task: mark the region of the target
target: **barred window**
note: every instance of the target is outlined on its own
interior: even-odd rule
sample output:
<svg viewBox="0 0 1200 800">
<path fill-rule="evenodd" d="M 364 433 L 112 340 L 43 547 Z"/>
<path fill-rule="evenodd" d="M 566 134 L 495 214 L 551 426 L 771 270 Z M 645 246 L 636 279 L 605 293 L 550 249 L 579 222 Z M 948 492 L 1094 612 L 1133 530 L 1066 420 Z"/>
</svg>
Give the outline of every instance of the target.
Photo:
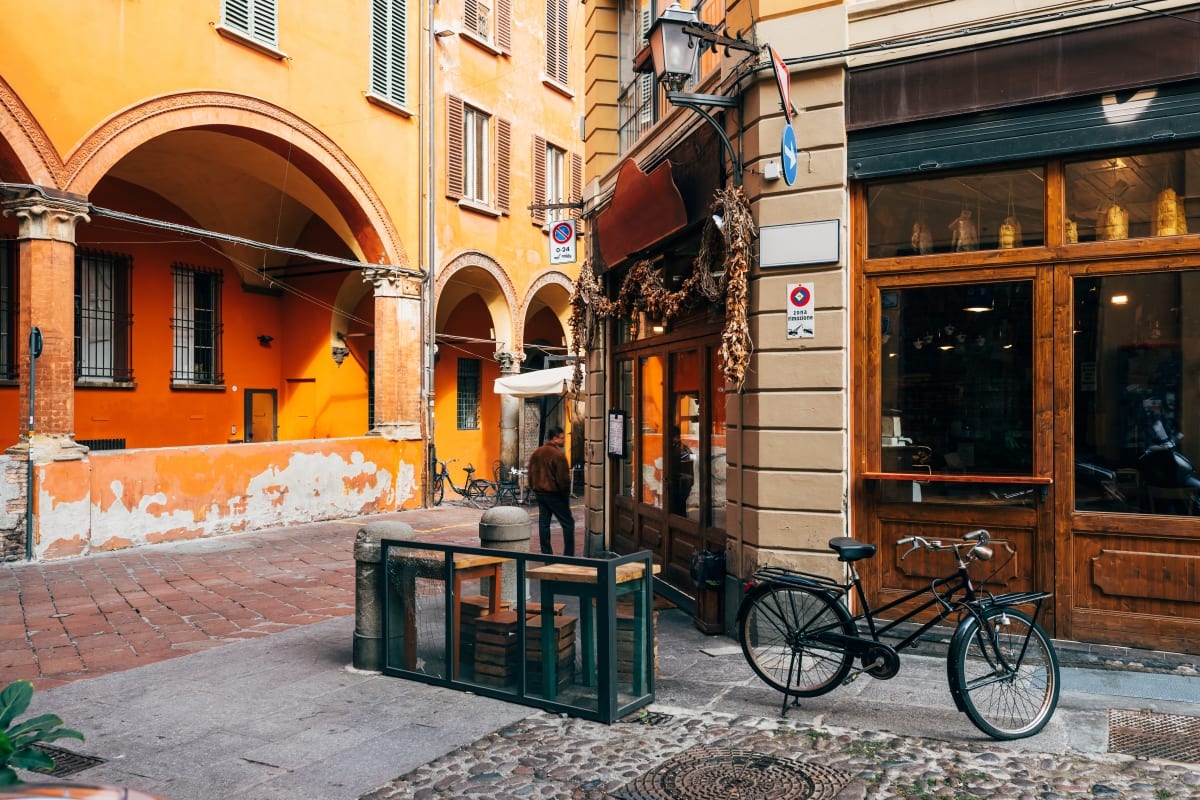
<svg viewBox="0 0 1200 800">
<path fill-rule="evenodd" d="M 18 377 L 17 354 L 16 350 L 18 309 L 17 304 L 18 247 L 15 239 L 0 240 L 0 379 L 14 380 Z"/>
<path fill-rule="evenodd" d="M 133 380 L 131 350 L 132 343 L 131 284 L 132 256 L 82 249 L 77 249 L 75 257 L 75 302 L 74 325 L 75 353 L 75 379 L 84 383 L 129 382 Z"/>
<path fill-rule="evenodd" d="M 462 430 L 478 430 L 480 426 L 480 413 L 479 406 L 480 394 L 481 360 L 460 358 L 457 363 L 457 429 Z"/>
<path fill-rule="evenodd" d="M 222 322 L 221 317 L 221 295 L 222 275 L 220 271 L 202 269 L 175 264 L 172 268 L 174 282 L 173 351 L 172 384 L 217 385 L 223 383 L 221 349 Z"/>
</svg>

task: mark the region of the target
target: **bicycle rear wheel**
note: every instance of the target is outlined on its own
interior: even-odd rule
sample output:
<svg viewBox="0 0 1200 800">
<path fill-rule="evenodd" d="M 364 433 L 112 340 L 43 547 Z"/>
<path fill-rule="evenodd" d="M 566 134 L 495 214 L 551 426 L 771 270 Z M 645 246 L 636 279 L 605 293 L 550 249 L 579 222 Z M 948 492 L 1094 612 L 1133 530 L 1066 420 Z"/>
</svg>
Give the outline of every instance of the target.
<svg viewBox="0 0 1200 800">
<path fill-rule="evenodd" d="M 852 655 L 834 645 L 822 643 L 816 639 L 820 633 L 831 632 L 854 636 L 856 631 L 852 618 L 842 605 L 827 595 L 799 587 L 764 584 L 751 592 L 746 599 L 740 619 L 739 634 L 744 655 L 754 672 L 769 685 L 788 695 L 807 697 L 817 696 L 832 690 L 844 681 L 852 666 Z"/>
<path fill-rule="evenodd" d="M 440 474 L 434 475 L 431 491 L 431 499 L 434 506 L 438 506 L 443 502 L 445 490 L 445 482 L 444 477 Z"/>
<path fill-rule="evenodd" d="M 952 676 L 958 687 L 952 685 L 962 703 L 962 709 L 975 726 L 995 739 L 1008 740 L 1031 736 L 1039 732 L 1053 715 L 1058 700 L 1060 684 L 1059 664 L 1053 645 L 1041 627 L 1022 611 L 1000 607 L 984 611 L 981 620 L 973 616 L 967 618 L 964 629 L 956 636 L 948 657 Z"/>
</svg>

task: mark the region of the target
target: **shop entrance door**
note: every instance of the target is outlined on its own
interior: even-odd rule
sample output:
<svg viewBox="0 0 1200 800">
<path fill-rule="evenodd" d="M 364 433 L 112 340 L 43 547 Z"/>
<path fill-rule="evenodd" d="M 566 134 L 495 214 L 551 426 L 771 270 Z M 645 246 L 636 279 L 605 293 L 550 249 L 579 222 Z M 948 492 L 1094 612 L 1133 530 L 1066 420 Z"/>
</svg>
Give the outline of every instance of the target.
<svg viewBox="0 0 1200 800">
<path fill-rule="evenodd" d="M 855 449 L 861 483 L 855 517 L 856 534 L 880 546 L 879 558 L 866 573 L 875 601 L 885 601 L 947 572 L 953 566 L 940 554 L 919 553 L 901 561 L 897 539 L 916 534 L 929 539 L 951 539 L 984 527 L 997 539 L 996 556 L 987 566 L 987 588 L 995 592 L 1054 588 L 1053 367 L 1051 340 L 1052 282 L 1048 271 L 1028 268 L 986 274 L 894 275 L 874 279 L 868 293 L 866 344 L 857 394 L 861 421 Z M 1053 609 L 1046 609 L 1042 621 L 1052 631 Z"/>
</svg>

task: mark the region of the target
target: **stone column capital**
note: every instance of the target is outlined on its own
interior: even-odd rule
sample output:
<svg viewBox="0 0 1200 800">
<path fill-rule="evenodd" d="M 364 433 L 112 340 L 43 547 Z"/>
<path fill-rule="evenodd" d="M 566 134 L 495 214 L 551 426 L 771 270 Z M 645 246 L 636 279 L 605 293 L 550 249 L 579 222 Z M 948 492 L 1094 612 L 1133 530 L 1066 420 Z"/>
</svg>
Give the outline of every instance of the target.
<svg viewBox="0 0 1200 800">
<path fill-rule="evenodd" d="M 18 238 L 57 241 L 75 245 L 75 228 L 78 221 L 90 222 L 88 203 L 78 200 L 48 198 L 36 194 L 3 201 L 3 215 L 17 217 L 19 224 Z"/>
<path fill-rule="evenodd" d="M 519 374 L 521 362 L 525 359 L 524 352 L 496 351 L 495 358 L 499 364 L 501 375 L 506 375 Z"/>
<path fill-rule="evenodd" d="M 404 273 L 392 266 L 382 265 L 366 265 L 362 268 L 363 280 L 374 285 L 376 297 L 396 297 L 421 298 L 422 280 L 420 276 Z"/>
</svg>

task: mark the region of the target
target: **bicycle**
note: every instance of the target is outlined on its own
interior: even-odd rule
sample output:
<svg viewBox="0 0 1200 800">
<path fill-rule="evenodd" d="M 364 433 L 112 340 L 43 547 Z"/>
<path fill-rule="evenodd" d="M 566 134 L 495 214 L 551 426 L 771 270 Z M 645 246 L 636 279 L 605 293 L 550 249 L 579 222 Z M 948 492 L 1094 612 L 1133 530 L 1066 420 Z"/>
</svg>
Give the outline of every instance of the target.
<svg viewBox="0 0 1200 800">
<path fill-rule="evenodd" d="M 464 485 L 460 486 L 454 483 L 448 469 L 448 464 L 453 463 L 458 459 L 450 459 L 446 461 L 437 460 L 435 470 L 432 477 L 431 496 L 434 506 L 440 505 L 444 499 L 445 489 L 447 484 L 468 503 L 477 508 L 487 508 L 496 504 L 497 486 L 495 482 L 486 479 L 474 477 L 475 469 L 470 463 L 462 469 L 466 474 Z"/>
<path fill-rule="evenodd" d="M 782 714 L 787 712 L 788 700 L 822 695 L 864 673 L 878 679 L 892 679 L 899 670 L 899 651 L 914 645 L 928 630 L 954 614 L 959 618 L 947 651 L 947 679 L 956 706 L 977 728 L 995 739 L 1007 740 L 1033 736 L 1047 724 L 1057 705 L 1060 686 L 1059 663 L 1053 644 L 1036 620 L 1050 592 L 1017 592 L 995 595 L 974 586 L 967 567 L 993 558 L 992 539 L 985 529 L 966 534 L 961 542 L 946 543 L 913 535 L 896 541 L 897 546 L 912 545 L 900 560 L 919 550 L 954 553 L 956 570 L 873 610 L 869 605 L 854 563 L 874 556 L 877 547 L 845 536 L 829 539 L 829 546 L 849 568 L 849 579 L 839 582 L 826 576 L 767 566 L 756 572 L 738 612 L 737 625 L 742 650 L 753 671 L 770 686 L 784 693 Z M 933 616 L 895 646 L 881 641 L 881 636 L 932 608 Z M 878 616 L 928 594 L 923 603 L 890 621 L 879 621 Z M 845 603 L 852 594 L 863 610 L 852 616 Z M 1033 605 L 1032 616 L 1015 607 Z"/>
</svg>

